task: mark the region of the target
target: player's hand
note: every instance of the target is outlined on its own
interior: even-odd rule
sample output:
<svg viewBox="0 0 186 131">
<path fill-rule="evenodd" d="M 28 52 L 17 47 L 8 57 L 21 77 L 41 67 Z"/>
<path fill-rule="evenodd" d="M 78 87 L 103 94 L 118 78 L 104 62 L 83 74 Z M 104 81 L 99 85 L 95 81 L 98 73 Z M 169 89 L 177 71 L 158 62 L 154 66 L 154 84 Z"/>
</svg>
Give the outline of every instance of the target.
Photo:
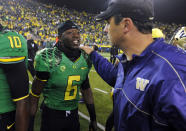
<svg viewBox="0 0 186 131">
<path fill-rule="evenodd" d="M 97 122 L 95 121 L 90 121 L 89 127 L 89 131 L 97 131 Z"/>
<path fill-rule="evenodd" d="M 95 50 L 87 46 L 80 46 L 79 48 L 85 51 L 88 55 L 92 53 L 90 52 L 93 52 Z"/>
</svg>

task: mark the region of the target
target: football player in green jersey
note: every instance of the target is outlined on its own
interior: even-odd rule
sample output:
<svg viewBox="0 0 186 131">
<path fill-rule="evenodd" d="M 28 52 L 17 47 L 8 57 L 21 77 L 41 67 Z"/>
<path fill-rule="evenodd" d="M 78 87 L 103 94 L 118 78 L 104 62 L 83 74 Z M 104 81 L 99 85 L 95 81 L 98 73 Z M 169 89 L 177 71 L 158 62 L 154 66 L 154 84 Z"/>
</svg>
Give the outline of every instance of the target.
<svg viewBox="0 0 186 131">
<path fill-rule="evenodd" d="M 67 21 L 58 28 L 58 36 L 59 40 L 56 44 L 54 48 L 48 48 L 44 49 L 37 53 L 35 59 L 36 63 L 35 68 L 36 72 L 36 76 L 33 82 L 30 98 L 31 106 L 31 118 L 30 125 L 33 125 L 35 113 L 36 113 L 40 94 L 43 92 L 44 100 L 42 108 L 42 114 L 41 131 L 79 131 L 80 127 L 78 113 L 78 108 L 79 92 L 82 88 L 82 94 L 85 100 L 86 105 L 90 116 L 90 121 L 89 130 L 97 131 L 96 117 L 94 104 L 92 92 L 89 83 L 88 74 L 91 67 L 91 63 L 88 56 L 84 52 L 79 49 L 80 41 L 80 34 L 78 28 L 72 21 Z"/>
<path fill-rule="evenodd" d="M 28 129 L 28 112 L 29 108 L 28 107 L 28 100 L 29 92 L 28 94 L 29 87 L 27 71 L 25 62 L 27 57 L 27 44 L 25 38 L 21 35 L 16 32 L 12 31 L 4 30 L 2 26 L 0 24 L 0 131 L 27 131 Z"/>
</svg>

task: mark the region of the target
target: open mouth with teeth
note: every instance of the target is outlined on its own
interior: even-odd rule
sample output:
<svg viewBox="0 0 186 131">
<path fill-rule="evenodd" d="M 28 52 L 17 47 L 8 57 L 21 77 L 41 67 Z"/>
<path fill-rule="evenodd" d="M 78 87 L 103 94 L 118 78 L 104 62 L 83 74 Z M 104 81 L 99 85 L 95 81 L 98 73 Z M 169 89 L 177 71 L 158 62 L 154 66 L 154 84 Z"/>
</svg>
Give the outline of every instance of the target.
<svg viewBox="0 0 186 131">
<path fill-rule="evenodd" d="M 79 46 L 80 44 L 80 40 L 75 40 L 73 41 L 74 45 Z"/>
</svg>

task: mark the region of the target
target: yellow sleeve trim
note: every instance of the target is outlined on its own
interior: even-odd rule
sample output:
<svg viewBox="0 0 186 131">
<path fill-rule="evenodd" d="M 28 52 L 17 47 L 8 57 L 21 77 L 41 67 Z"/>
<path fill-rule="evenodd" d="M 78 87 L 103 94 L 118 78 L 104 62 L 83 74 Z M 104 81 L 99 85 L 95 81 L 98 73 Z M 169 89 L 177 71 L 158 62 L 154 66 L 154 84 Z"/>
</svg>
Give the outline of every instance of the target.
<svg viewBox="0 0 186 131">
<path fill-rule="evenodd" d="M 28 97 L 29 95 L 29 94 L 25 96 L 20 98 L 14 99 L 12 100 L 15 102 L 22 100 Z"/>
<path fill-rule="evenodd" d="M 79 61 L 80 57 L 75 61 L 75 62 Z"/>
<path fill-rule="evenodd" d="M 41 95 L 37 95 L 32 92 L 32 90 L 30 90 L 30 94 L 35 97 L 39 98 L 40 96 Z"/>
<path fill-rule="evenodd" d="M 14 58 L 2 58 L 4 59 L 0 58 L 0 62 L 13 62 L 23 60 L 26 58 L 24 57 L 18 57 Z"/>
<path fill-rule="evenodd" d="M 40 81 L 46 82 L 48 80 L 42 80 L 37 77 L 35 78 Z"/>
</svg>

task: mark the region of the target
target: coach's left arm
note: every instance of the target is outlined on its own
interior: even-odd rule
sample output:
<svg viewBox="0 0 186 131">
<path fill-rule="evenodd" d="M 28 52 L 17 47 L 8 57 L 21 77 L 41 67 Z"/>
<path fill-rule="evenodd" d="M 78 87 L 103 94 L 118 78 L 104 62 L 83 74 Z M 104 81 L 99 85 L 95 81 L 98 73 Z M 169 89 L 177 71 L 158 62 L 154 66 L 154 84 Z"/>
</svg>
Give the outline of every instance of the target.
<svg viewBox="0 0 186 131">
<path fill-rule="evenodd" d="M 85 81 L 84 81 L 81 87 L 82 91 L 82 95 L 84 99 L 89 113 L 90 119 L 89 130 L 91 130 L 96 131 L 97 129 L 96 115 L 94 103 L 93 95 L 92 91 L 90 87 L 88 75 Z"/>
</svg>

